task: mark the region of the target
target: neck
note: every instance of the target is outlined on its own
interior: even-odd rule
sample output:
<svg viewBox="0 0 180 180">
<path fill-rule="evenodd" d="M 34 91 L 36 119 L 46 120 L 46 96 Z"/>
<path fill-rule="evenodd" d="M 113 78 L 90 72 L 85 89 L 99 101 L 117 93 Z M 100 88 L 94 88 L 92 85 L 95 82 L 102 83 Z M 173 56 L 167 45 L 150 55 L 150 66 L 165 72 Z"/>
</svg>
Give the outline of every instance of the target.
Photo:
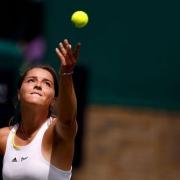
<svg viewBox="0 0 180 180">
<path fill-rule="evenodd" d="M 43 109 L 38 108 L 37 110 L 37 108 L 31 109 L 33 108 L 24 107 L 24 105 L 22 109 L 21 107 L 21 123 L 20 125 L 22 129 L 24 134 L 26 134 L 27 137 L 31 137 L 31 135 L 35 133 L 40 127 L 47 119 L 48 115 L 48 111 Z"/>
</svg>

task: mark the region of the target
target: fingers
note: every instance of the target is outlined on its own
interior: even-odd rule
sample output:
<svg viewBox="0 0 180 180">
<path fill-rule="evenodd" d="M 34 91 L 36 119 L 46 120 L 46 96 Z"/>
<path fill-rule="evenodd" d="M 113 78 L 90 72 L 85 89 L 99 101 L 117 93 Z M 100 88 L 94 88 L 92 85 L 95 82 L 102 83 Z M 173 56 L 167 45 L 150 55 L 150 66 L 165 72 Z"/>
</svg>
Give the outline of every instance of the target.
<svg viewBox="0 0 180 180">
<path fill-rule="evenodd" d="M 59 45 L 59 49 L 64 56 L 66 55 L 66 50 L 62 42 L 60 42 Z"/>
<path fill-rule="evenodd" d="M 72 49 L 71 45 L 67 39 L 63 40 L 65 41 L 59 43 L 59 46 L 55 49 L 56 51 L 57 56 L 58 56 L 61 61 L 62 65 L 74 65 L 76 64 L 80 49 L 80 43 L 78 43 L 74 51 Z"/>
<path fill-rule="evenodd" d="M 61 61 L 62 65 L 64 65 L 64 66 L 70 63 L 69 61 L 68 52 L 67 54 L 68 48 L 67 50 L 68 45 L 68 41 L 67 40 L 63 40 L 65 41 L 59 43 L 59 45 L 55 50 L 57 55 Z"/>
<path fill-rule="evenodd" d="M 79 43 L 78 43 L 75 49 L 74 54 L 75 58 L 77 59 L 79 56 L 81 44 Z"/>
<path fill-rule="evenodd" d="M 71 46 L 68 46 L 67 50 L 67 54 L 72 64 L 76 63 L 74 61 L 74 59 L 72 51 Z"/>
<path fill-rule="evenodd" d="M 63 43 L 66 49 L 66 55 L 67 59 L 66 59 L 68 64 L 71 65 L 75 64 L 74 63 L 74 57 L 73 57 L 71 45 L 67 39 L 65 39 Z"/>
<path fill-rule="evenodd" d="M 67 48 L 69 47 L 67 46 L 71 46 L 68 40 L 66 39 L 64 39 L 63 43 L 66 49 Z"/>
<path fill-rule="evenodd" d="M 58 48 L 55 49 L 57 55 L 61 61 L 62 64 L 65 65 L 66 65 L 66 62 L 64 56 Z"/>
</svg>

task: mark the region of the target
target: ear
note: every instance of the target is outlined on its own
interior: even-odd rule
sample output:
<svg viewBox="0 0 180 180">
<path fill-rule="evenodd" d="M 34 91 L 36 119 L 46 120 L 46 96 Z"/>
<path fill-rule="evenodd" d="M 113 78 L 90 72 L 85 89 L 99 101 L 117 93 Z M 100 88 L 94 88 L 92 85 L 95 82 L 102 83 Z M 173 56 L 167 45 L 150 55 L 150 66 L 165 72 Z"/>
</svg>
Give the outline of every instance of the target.
<svg viewBox="0 0 180 180">
<path fill-rule="evenodd" d="M 57 114 L 57 106 L 56 104 L 57 100 L 56 102 L 57 98 L 53 98 L 49 108 L 50 112 L 54 114 Z"/>
<path fill-rule="evenodd" d="M 57 98 L 54 97 L 52 100 L 51 104 L 49 105 L 52 107 L 54 107 L 56 103 Z"/>
</svg>

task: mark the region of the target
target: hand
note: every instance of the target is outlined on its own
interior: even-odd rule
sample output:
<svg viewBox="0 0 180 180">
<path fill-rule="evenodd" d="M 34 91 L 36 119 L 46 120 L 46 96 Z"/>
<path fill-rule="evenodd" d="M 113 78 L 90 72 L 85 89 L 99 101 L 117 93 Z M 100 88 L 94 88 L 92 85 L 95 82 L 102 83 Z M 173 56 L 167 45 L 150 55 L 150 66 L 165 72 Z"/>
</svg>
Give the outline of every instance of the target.
<svg viewBox="0 0 180 180">
<path fill-rule="evenodd" d="M 59 43 L 59 46 L 60 47 L 56 48 L 56 53 L 61 62 L 61 72 L 64 73 L 68 73 L 73 71 L 75 65 L 76 65 L 79 54 L 80 48 L 80 43 L 77 44 L 74 50 L 73 50 L 71 45 L 66 38 L 64 41 Z"/>
</svg>

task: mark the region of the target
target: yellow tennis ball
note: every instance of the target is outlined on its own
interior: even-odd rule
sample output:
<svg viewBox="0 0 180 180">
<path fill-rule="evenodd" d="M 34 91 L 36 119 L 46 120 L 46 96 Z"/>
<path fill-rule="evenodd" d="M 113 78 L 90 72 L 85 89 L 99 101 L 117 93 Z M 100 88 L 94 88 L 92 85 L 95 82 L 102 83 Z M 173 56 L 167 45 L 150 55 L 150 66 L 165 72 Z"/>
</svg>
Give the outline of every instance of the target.
<svg viewBox="0 0 180 180">
<path fill-rule="evenodd" d="M 76 26 L 74 27 L 81 28 L 87 25 L 87 24 L 89 20 L 87 13 L 83 11 L 77 11 L 73 13 L 71 17 L 71 19 L 72 23 Z"/>
</svg>

